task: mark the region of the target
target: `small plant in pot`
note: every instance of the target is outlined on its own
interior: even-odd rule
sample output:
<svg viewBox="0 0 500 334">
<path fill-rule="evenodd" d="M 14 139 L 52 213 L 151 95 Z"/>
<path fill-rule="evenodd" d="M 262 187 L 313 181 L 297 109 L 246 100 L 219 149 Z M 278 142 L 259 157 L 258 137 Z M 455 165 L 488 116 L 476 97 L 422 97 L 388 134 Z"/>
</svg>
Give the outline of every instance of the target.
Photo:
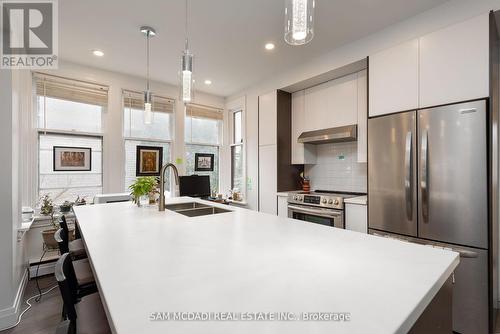
<svg viewBox="0 0 500 334">
<path fill-rule="evenodd" d="M 158 192 L 158 180 L 154 177 L 138 177 L 136 180 L 129 188 L 131 191 L 131 195 L 133 198 L 135 203 L 139 206 L 141 206 L 141 202 L 140 197 L 147 196 L 150 204 L 154 204 L 156 201 L 156 195 Z"/>
<path fill-rule="evenodd" d="M 58 249 L 58 244 L 54 237 L 54 233 L 60 228 L 59 221 L 59 217 L 55 215 L 53 202 L 49 195 L 45 193 L 40 199 L 40 215 L 50 216 L 50 228 L 46 229 L 41 232 L 44 244 L 47 250 L 51 250 Z M 75 229 L 70 229 L 70 233 L 69 238 L 70 241 L 74 240 L 74 236 L 71 232 Z M 64 208 L 62 207 L 69 204 L 65 202 L 60 208 Z M 72 208 L 70 205 L 68 211 Z"/>
</svg>

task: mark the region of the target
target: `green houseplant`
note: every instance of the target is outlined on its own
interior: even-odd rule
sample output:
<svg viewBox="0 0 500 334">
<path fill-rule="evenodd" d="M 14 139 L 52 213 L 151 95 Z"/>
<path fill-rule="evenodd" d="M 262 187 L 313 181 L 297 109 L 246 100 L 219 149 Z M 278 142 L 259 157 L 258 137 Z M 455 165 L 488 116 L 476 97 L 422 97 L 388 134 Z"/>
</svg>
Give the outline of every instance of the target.
<svg viewBox="0 0 500 334">
<path fill-rule="evenodd" d="M 155 197 L 158 192 L 157 188 L 159 183 L 155 177 L 138 177 L 135 182 L 128 187 L 131 191 L 131 195 L 133 198 L 135 203 L 140 207 L 140 198 L 143 196 L 148 196 L 150 204 L 155 203 Z"/>
</svg>

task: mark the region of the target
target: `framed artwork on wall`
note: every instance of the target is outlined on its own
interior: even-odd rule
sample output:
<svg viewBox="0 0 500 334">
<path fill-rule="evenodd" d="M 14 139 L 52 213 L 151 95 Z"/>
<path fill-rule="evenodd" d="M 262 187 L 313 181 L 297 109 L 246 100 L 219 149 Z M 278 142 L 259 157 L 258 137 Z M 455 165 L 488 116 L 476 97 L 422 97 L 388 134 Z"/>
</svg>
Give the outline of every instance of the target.
<svg viewBox="0 0 500 334">
<path fill-rule="evenodd" d="M 73 147 L 53 146 L 53 171 L 91 171 L 92 152 L 91 148 L 83 147 Z"/>
<path fill-rule="evenodd" d="M 214 154 L 202 153 L 195 153 L 195 171 L 214 171 Z"/>
<path fill-rule="evenodd" d="M 163 148 L 154 146 L 136 146 L 136 176 L 159 176 L 162 165 Z"/>
</svg>

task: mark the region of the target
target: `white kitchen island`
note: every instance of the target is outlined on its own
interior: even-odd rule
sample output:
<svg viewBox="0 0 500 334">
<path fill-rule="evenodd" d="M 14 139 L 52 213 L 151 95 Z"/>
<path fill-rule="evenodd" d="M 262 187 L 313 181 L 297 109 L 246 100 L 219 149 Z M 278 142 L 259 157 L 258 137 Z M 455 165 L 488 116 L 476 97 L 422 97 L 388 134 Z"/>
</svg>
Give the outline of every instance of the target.
<svg viewBox="0 0 500 334">
<path fill-rule="evenodd" d="M 196 201 L 232 210 L 232 212 L 190 218 L 172 211 L 159 212 L 157 207 L 138 207 L 130 202 L 74 207 L 75 211 L 110 325 L 115 333 L 319 333 L 404 333 L 408 332 L 449 278 L 459 261 L 457 253 L 270 215 L 235 207 L 229 207 L 184 197 L 167 200 L 167 204 Z M 212 313 L 212 317 L 231 316 L 251 316 L 255 312 L 283 313 L 299 317 L 308 312 L 333 312 L 348 313 L 351 321 L 305 321 L 301 320 L 263 321 L 238 320 L 183 321 L 163 320 L 169 312 L 191 312 L 189 316 Z"/>
</svg>

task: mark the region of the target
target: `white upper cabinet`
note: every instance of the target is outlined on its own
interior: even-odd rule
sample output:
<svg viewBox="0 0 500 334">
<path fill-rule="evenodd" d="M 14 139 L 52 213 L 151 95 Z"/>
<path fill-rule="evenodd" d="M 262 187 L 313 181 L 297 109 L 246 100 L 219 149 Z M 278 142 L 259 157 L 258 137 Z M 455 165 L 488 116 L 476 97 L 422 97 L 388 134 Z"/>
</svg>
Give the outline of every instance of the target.
<svg viewBox="0 0 500 334">
<path fill-rule="evenodd" d="M 366 163 L 367 161 L 367 105 L 367 72 L 368 71 L 364 70 L 357 73 L 357 140 L 357 163 Z"/>
<path fill-rule="evenodd" d="M 301 143 L 298 143 L 298 138 L 302 132 L 306 131 L 305 128 L 306 119 L 305 102 L 305 91 L 304 90 L 292 93 L 292 114 L 291 149 L 292 153 L 291 160 L 292 164 L 316 164 L 316 147 L 313 145 L 305 145 Z"/>
<path fill-rule="evenodd" d="M 277 144 L 277 91 L 273 91 L 267 94 L 259 96 L 259 112 L 258 110 L 259 120 L 258 124 L 259 126 L 259 146 L 266 145 L 273 145 Z"/>
<path fill-rule="evenodd" d="M 355 73 L 306 89 L 304 99 L 306 115 L 304 125 L 305 131 L 310 131 L 341 126 L 357 124 L 357 74 Z"/>
<path fill-rule="evenodd" d="M 369 116 L 374 116 L 381 115 L 418 108 L 418 101 L 419 43 L 418 39 L 414 39 L 377 53 L 369 57 Z"/>
<path fill-rule="evenodd" d="M 456 102 L 489 96 L 489 24 L 488 13 L 420 37 L 420 108 Z"/>
</svg>

